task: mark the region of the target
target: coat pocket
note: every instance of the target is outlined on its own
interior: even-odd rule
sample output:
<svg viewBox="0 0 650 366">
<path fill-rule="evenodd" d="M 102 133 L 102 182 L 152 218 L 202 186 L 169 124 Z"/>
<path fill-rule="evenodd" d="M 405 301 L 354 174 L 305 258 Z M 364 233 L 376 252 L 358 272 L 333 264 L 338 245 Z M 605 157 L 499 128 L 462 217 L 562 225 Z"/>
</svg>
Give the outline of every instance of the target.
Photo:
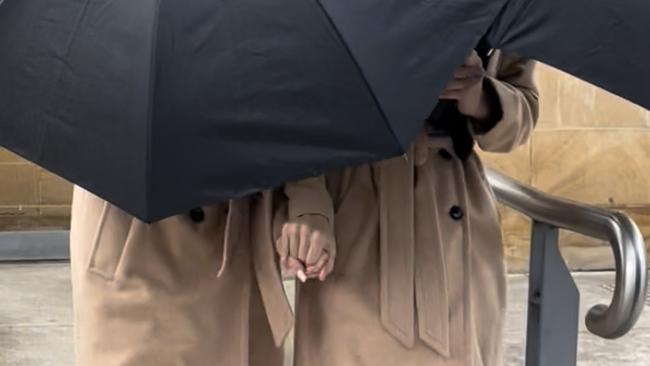
<svg viewBox="0 0 650 366">
<path fill-rule="evenodd" d="M 105 201 L 95 235 L 92 244 L 92 250 L 89 261 L 88 268 L 89 272 L 93 273 L 103 278 L 108 281 L 113 281 L 117 270 L 121 263 L 125 247 L 134 218 L 118 208 L 106 202 Z"/>
</svg>

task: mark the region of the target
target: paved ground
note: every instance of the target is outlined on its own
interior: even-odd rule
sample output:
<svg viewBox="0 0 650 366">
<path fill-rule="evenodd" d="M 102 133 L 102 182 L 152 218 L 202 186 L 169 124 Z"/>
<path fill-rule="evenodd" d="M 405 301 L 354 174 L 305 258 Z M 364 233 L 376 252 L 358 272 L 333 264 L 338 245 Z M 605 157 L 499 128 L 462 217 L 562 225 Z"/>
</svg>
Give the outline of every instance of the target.
<svg viewBox="0 0 650 366">
<path fill-rule="evenodd" d="M 68 265 L 61 263 L 42 264 L 0 264 L 0 366 L 63 366 L 72 365 L 71 320 L 71 306 Z M 582 327 L 580 337 L 579 366 L 650 366 L 650 311 L 643 316 L 636 329 L 625 338 L 615 341 L 606 341 L 591 335 Z M 510 305 L 507 330 L 507 366 L 523 366 L 523 355 L 525 326 L 526 276 L 511 276 L 510 281 Z M 608 301 L 612 295 L 606 287 L 612 282 L 612 274 L 608 273 L 576 274 L 583 301 L 583 314 L 591 305 Z"/>
</svg>

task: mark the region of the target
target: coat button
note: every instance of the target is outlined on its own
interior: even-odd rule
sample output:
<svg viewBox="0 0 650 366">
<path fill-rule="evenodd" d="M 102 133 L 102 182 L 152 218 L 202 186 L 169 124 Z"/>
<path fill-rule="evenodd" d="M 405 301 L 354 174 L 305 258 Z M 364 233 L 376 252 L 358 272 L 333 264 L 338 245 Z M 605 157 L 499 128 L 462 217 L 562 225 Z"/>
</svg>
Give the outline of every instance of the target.
<svg viewBox="0 0 650 366">
<path fill-rule="evenodd" d="M 458 221 L 464 218 L 464 212 L 462 208 L 458 206 L 452 206 L 449 212 L 450 217 L 454 220 Z"/>
<path fill-rule="evenodd" d="M 446 160 L 450 160 L 454 158 L 453 157 L 451 153 L 448 150 L 444 149 L 440 149 L 438 152 L 439 156 Z"/>
<path fill-rule="evenodd" d="M 203 209 L 199 207 L 200 208 L 195 208 L 191 210 L 190 209 L 189 215 L 190 219 L 194 222 L 196 223 L 200 223 L 204 221 L 205 219 L 205 213 Z"/>
</svg>

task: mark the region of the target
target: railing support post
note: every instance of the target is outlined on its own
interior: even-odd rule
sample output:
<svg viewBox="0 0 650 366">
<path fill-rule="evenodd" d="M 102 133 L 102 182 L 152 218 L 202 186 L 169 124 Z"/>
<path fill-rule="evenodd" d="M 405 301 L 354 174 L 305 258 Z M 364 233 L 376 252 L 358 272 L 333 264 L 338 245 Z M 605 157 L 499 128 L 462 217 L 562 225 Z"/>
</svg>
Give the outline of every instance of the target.
<svg viewBox="0 0 650 366">
<path fill-rule="evenodd" d="M 552 226 L 534 221 L 531 250 L 526 353 L 526 366 L 575 366 L 577 361 L 577 347 L 579 307 L 579 291 L 560 253 L 558 241 L 558 229 Z"/>
</svg>

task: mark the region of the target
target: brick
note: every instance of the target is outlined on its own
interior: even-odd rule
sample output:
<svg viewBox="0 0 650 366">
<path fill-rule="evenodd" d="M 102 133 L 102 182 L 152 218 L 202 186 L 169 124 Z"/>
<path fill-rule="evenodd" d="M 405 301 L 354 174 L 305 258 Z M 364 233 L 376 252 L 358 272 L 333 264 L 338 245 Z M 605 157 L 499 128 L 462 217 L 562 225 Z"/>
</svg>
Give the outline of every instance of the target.
<svg viewBox="0 0 650 366">
<path fill-rule="evenodd" d="M 501 154 L 481 152 L 479 153 L 485 165 L 526 184 L 530 184 L 532 178 L 531 163 L 531 148 L 530 144 L 527 144 L 518 148 L 514 151 L 508 154 Z"/>
<path fill-rule="evenodd" d="M 43 205 L 70 205 L 72 198 L 72 185 L 67 181 L 55 175 L 50 173 L 43 169 L 39 169 L 38 179 L 39 185 L 39 203 Z"/>
<path fill-rule="evenodd" d="M 573 130 L 539 131 L 533 142 L 532 159 L 533 185 L 545 192 L 585 203 L 601 205 L 645 205 L 650 203 L 650 135 L 650 129 L 605 129 L 603 130 Z"/>
<path fill-rule="evenodd" d="M 71 206 L 67 205 L 62 205 L 60 206 L 48 206 L 39 208 L 39 212 L 42 217 L 57 218 L 64 220 L 69 220 L 71 216 Z"/>
<path fill-rule="evenodd" d="M 34 205 L 38 203 L 38 192 L 36 182 L 36 177 L 37 171 L 36 167 L 30 164 L 10 164 L 8 165 L 0 165 L 0 205 Z"/>
<path fill-rule="evenodd" d="M 538 129 L 556 128 L 559 127 L 561 119 L 560 114 L 560 105 L 559 96 L 560 82 L 559 71 L 550 67 L 540 63 L 536 68 L 535 77 L 535 82 L 538 88 L 540 97 L 540 114 L 537 126 Z"/>
<path fill-rule="evenodd" d="M 25 162 L 23 159 L 9 151 L 5 149 L 0 148 L 0 164 L 5 163 L 10 163 Z"/>
</svg>

